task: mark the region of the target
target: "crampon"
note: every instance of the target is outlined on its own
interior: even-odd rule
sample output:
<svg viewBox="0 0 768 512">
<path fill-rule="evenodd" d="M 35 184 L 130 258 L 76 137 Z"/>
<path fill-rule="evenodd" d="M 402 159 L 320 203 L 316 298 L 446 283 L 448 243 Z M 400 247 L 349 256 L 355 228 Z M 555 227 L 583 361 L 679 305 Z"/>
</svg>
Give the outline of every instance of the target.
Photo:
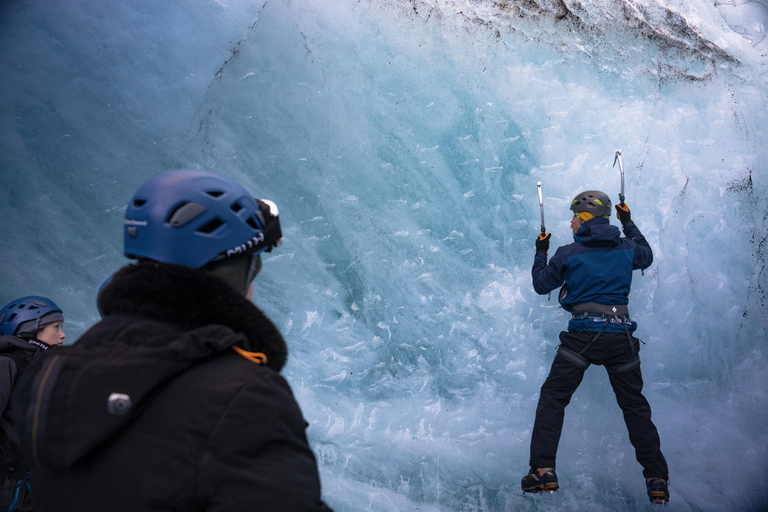
<svg viewBox="0 0 768 512">
<path fill-rule="evenodd" d="M 530 473 L 523 478 L 521 484 L 522 488 L 525 493 L 549 493 L 558 491 L 559 487 L 558 481 L 554 469 L 547 471 L 540 475 L 537 470 L 532 469 Z"/>
<path fill-rule="evenodd" d="M 668 481 L 660 478 L 650 478 L 646 480 L 649 499 L 654 504 L 660 504 L 664 505 L 668 504 L 669 500 Z"/>
</svg>

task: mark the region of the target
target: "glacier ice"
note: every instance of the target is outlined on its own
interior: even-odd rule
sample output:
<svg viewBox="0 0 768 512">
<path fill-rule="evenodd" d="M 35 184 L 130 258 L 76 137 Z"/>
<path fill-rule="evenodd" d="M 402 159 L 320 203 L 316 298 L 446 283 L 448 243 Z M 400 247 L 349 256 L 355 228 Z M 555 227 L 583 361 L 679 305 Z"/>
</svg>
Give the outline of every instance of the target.
<svg viewBox="0 0 768 512">
<path fill-rule="evenodd" d="M 557 463 L 562 492 L 550 497 L 520 496 L 536 401 L 566 319 L 556 300 L 534 294 L 529 277 L 539 220 L 536 181 L 543 181 L 547 223 L 555 245 L 569 242 L 567 201 L 582 188 L 597 188 L 617 197 L 620 177 L 612 164 L 615 149 L 624 150 L 627 204 L 656 253 L 653 266 L 635 279 L 629 305 L 639 325 L 646 390 L 670 468 L 672 510 L 758 510 L 768 502 L 766 330 L 766 136 L 768 105 L 765 2 L 689 0 L 375 0 L 191 1 L 183 3 L 75 0 L 57 3 L 18 1 L 0 5 L 0 151 L 2 236 L 0 298 L 43 293 L 65 308 L 70 341 L 96 321 L 95 293 L 104 278 L 124 264 L 120 226 L 124 207 L 138 183 L 168 168 L 199 167 L 228 174 L 280 206 L 286 244 L 265 259 L 255 300 L 284 332 L 292 353 L 285 371 L 310 424 L 308 435 L 318 457 L 327 502 L 337 510 L 637 510 L 647 506 L 642 476 L 603 370 L 591 369 L 568 409 Z"/>
</svg>

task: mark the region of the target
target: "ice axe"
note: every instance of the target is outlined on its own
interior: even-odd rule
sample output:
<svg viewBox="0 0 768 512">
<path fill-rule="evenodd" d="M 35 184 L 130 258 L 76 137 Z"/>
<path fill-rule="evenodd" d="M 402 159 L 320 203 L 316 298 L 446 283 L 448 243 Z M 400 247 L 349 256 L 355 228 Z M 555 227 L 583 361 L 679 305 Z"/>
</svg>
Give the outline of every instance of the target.
<svg viewBox="0 0 768 512">
<path fill-rule="evenodd" d="M 620 206 L 624 206 L 625 195 L 624 194 L 625 188 L 624 169 L 622 157 L 622 150 L 618 149 L 615 154 L 615 160 L 614 158 L 613 168 L 618 160 L 620 169 L 621 177 L 621 191 L 619 195 L 620 201 Z"/>
<path fill-rule="evenodd" d="M 540 205 L 541 223 L 541 233 L 540 238 L 542 238 L 546 233 L 544 217 L 543 199 L 542 192 L 542 186 L 541 188 L 542 182 L 537 182 L 538 193 L 538 197 Z"/>
<path fill-rule="evenodd" d="M 625 198 L 625 176 L 623 163 L 622 156 L 622 150 L 618 149 L 615 154 L 615 160 L 614 158 L 613 168 L 618 160 L 621 174 L 621 191 L 619 195 L 620 203 L 617 207 L 624 211 L 628 213 L 629 211 L 628 207 L 624 204 Z M 641 271 L 641 275 L 644 275 L 644 269 Z M 617 215 L 621 221 L 618 210 Z"/>
<path fill-rule="evenodd" d="M 542 189 L 541 187 L 542 183 L 537 181 L 538 197 L 540 206 L 541 222 L 541 234 L 539 235 L 539 239 L 542 240 L 545 238 L 546 232 L 544 217 L 543 198 L 542 193 Z M 548 300 L 552 299 L 551 298 L 551 291 L 548 295 Z"/>
</svg>

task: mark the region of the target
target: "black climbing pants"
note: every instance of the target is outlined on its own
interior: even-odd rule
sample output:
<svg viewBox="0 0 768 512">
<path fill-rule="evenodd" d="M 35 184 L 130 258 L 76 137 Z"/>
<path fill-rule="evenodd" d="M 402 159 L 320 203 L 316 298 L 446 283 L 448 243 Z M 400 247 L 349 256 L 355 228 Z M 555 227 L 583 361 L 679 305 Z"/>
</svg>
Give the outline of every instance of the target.
<svg viewBox="0 0 768 512">
<path fill-rule="evenodd" d="M 530 464 L 532 468 L 547 467 L 555 468 L 556 454 L 563 424 L 565 409 L 582 380 L 587 363 L 606 366 L 611 384 L 624 417 L 631 443 L 635 449 L 638 462 L 642 465 L 644 477 L 668 478 L 668 467 L 660 449 L 660 439 L 656 428 L 651 419 L 650 405 L 642 394 L 643 382 L 639 364 L 626 364 L 636 358 L 640 342 L 632 336 L 632 346 L 625 333 L 602 333 L 583 353 L 580 361 L 573 356 L 589 344 L 597 333 L 581 332 L 560 332 L 561 347 L 554 360 L 549 374 L 541 389 L 532 436 Z M 564 354 L 563 347 L 570 352 Z"/>
</svg>

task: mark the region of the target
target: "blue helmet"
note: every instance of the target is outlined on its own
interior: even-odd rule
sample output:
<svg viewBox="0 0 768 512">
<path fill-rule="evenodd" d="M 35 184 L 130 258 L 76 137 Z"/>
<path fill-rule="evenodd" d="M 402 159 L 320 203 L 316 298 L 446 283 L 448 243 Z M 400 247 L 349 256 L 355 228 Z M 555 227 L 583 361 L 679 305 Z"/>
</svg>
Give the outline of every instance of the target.
<svg viewBox="0 0 768 512">
<path fill-rule="evenodd" d="M 145 258 L 156 261 L 199 268 L 213 261 L 218 261 L 239 254 L 256 254 L 280 246 L 282 242 L 277 206 L 270 201 L 254 199 L 243 187 L 229 178 L 204 170 L 174 170 L 161 173 L 144 183 L 130 201 L 125 215 L 124 254 L 130 258 Z"/>
<path fill-rule="evenodd" d="M 52 300 L 39 296 L 26 296 L 11 302 L 0 310 L 0 335 L 16 335 L 27 334 L 34 336 L 44 325 L 57 321 L 63 321 L 63 311 Z"/>
</svg>

